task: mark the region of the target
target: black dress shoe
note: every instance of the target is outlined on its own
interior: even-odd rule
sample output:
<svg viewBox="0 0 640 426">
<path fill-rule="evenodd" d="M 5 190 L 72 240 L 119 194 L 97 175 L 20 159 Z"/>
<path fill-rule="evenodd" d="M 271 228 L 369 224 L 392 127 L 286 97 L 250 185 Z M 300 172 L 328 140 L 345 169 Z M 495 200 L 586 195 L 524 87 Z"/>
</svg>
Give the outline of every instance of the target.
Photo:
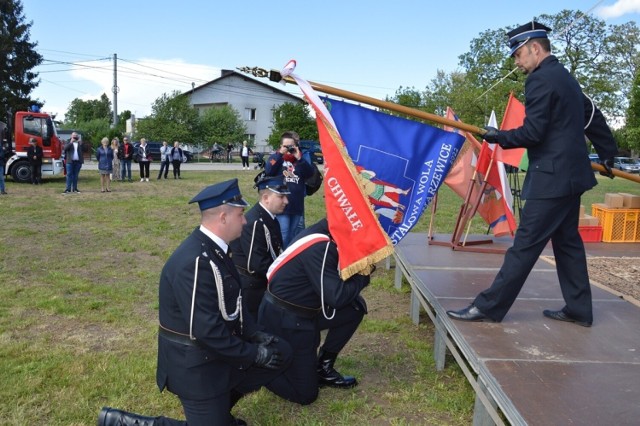
<svg viewBox="0 0 640 426">
<path fill-rule="evenodd" d="M 124 411 L 115 409 L 108 407 L 103 407 L 99 414 L 97 426 L 153 426 L 155 423 L 155 418 L 142 416 Z"/>
<path fill-rule="evenodd" d="M 341 374 L 334 368 L 334 364 L 337 358 L 338 353 L 328 352 L 321 348 L 319 355 L 317 370 L 318 378 L 318 384 L 320 387 L 327 386 L 337 388 L 347 389 L 352 388 L 358 385 L 357 379 L 355 377 Z"/>
<path fill-rule="evenodd" d="M 572 317 L 562 310 L 555 311 L 549 310 L 543 310 L 543 314 L 545 317 L 560 321 L 568 322 L 572 322 L 584 327 L 592 327 L 592 321 L 587 322 L 578 320 Z"/>
<path fill-rule="evenodd" d="M 446 312 L 448 316 L 454 319 L 464 321 L 482 321 L 486 320 L 493 321 L 472 304 L 467 307 L 463 309 L 455 311 L 454 310 L 450 310 Z"/>
</svg>

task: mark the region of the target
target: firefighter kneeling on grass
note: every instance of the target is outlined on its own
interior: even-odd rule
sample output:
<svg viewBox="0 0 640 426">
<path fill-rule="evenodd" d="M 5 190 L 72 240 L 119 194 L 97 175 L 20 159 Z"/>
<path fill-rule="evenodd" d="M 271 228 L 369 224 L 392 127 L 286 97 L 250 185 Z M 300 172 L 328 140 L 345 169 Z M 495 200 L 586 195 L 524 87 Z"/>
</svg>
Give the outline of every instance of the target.
<svg viewBox="0 0 640 426">
<path fill-rule="evenodd" d="M 358 384 L 354 377 L 341 375 L 334 367 L 337 356 L 355 332 L 366 313 L 366 304 L 359 292 L 370 283 L 369 275 L 356 274 L 344 282 L 340 277 L 338 267 L 338 253 L 336 243 L 331 239 L 326 218 L 299 233 L 287 249 L 272 264 L 267 275 L 269 283 L 259 309 L 258 321 L 268 332 L 281 337 L 291 344 L 294 356 L 293 361 L 287 370 L 270 383 L 270 390 L 288 400 L 301 404 L 310 404 L 317 399 L 319 386 L 330 386 L 340 388 L 351 388 Z M 324 343 L 319 349 L 322 330 L 328 330 Z"/>
</svg>

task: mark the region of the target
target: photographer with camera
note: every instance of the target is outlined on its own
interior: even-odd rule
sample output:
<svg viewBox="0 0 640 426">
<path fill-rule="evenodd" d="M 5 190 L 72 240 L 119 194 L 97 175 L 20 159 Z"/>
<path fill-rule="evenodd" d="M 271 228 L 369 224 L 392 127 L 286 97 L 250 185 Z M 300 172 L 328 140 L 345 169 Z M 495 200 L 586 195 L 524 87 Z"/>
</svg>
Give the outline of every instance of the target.
<svg viewBox="0 0 640 426">
<path fill-rule="evenodd" d="M 281 228 L 283 242 L 285 249 L 294 237 L 305 228 L 304 215 L 304 200 L 306 193 L 305 181 L 314 175 L 314 168 L 303 156 L 299 146 L 300 137 L 296 132 L 288 131 L 282 134 L 280 139 L 281 143 L 280 149 L 270 156 L 265 165 L 265 176 L 277 176 L 282 175 L 291 194 L 288 197 L 289 203 L 282 214 L 276 216 Z"/>
</svg>

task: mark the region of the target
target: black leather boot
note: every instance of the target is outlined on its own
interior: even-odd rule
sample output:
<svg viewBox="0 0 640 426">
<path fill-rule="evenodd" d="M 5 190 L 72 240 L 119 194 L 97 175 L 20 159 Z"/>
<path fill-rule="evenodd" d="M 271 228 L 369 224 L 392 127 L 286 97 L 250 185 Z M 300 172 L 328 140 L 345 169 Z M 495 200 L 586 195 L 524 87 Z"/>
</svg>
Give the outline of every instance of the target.
<svg viewBox="0 0 640 426">
<path fill-rule="evenodd" d="M 351 376 L 344 376 L 334 369 L 334 364 L 338 354 L 326 351 L 321 349 L 319 354 L 317 370 L 318 376 L 318 382 L 319 386 L 329 386 L 339 388 L 350 388 L 354 387 L 358 384 L 356 378 Z"/>
<path fill-rule="evenodd" d="M 108 407 L 103 407 L 99 414 L 98 421 L 98 426 L 153 426 L 155 423 L 155 418 L 143 416 Z"/>
</svg>

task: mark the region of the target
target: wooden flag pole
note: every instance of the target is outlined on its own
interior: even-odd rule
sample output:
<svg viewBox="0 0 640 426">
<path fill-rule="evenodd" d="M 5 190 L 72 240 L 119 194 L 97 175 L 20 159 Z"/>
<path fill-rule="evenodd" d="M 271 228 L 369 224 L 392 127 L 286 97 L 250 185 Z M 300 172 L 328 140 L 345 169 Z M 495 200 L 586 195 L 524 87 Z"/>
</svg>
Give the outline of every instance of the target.
<svg viewBox="0 0 640 426">
<path fill-rule="evenodd" d="M 477 134 L 482 135 L 486 133 L 485 129 L 458 121 L 453 120 L 434 114 L 401 105 L 391 102 L 381 100 L 330 86 L 308 81 L 309 85 L 315 90 L 325 93 L 389 110 L 421 119 L 427 120 Z M 268 71 L 264 69 L 256 67 L 251 68 L 247 67 L 237 68 L 242 72 L 248 73 L 258 77 L 267 77 L 272 81 L 277 82 L 284 81 L 292 84 L 296 84 L 295 80 L 290 77 L 282 77 L 279 71 L 274 70 Z"/>
<path fill-rule="evenodd" d="M 612 171 L 614 176 L 620 177 L 638 183 L 640 183 L 640 175 L 636 175 L 625 172 L 622 171 L 617 169 L 613 169 Z M 592 161 L 591 166 L 594 171 L 600 171 L 604 172 L 605 168 L 600 164 L 598 164 L 593 162 Z"/>
<path fill-rule="evenodd" d="M 485 129 L 458 121 L 453 120 L 430 113 L 401 105 L 392 102 L 384 101 L 352 92 L 309 81 L 310 86 L 315 90 L 347 99 L 386 109 L 413 117 L 426 120 L 431 121 L 482 136 L 486 133 Z M 261 78 L 268 78 L 272 81 L 277 82 L 284 81 L 292 84 L 296 84 L 294 79 L 289 77 L 283 78 L 278 70 L 267 71 L 266 69 L 257 67 L 240 67 L 239 71 Z M 614 176 L 640 183 L 640 176 L 638 176 L 615 169 L 613 171 Z M 604 171 L 604 167 L 599 164 L 591 163 L 592 169 L 596 171 Z"/>
</svg>

